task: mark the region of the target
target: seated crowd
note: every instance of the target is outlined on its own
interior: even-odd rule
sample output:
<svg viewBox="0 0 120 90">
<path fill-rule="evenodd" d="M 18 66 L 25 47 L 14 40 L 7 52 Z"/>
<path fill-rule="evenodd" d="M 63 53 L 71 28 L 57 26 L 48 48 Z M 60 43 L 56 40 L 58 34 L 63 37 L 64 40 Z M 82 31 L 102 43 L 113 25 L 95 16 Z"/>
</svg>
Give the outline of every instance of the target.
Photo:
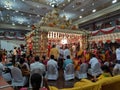
<svg viewBox="0 0 120 90">
<path fill-rule="evenodd" d="M 6 83 L 3 85 L 0 82 L 0 86 L 3 86 L 2 88 L 5 88 L 5 90 L 12 90 L 17 87 L 21 89 L 19 90 L 30 90 L 28 89 L 35 90 L 53 90 L 50 88 L 57 88 L 53 86 L 49 86 L 47 83 L 47 80 L 57 80 L 59 77 L 59 70 L 63 70 L 63 74 L 65 81 L 67 81 L 75 78 L 75 77 L 79 79 L 80 80 L 84 78 L 85 78 L 94 82 L 95 82 L 103 78 L 110 77 L 120 74 L 120 66 L 119 62 L 113 62 L 103 61 L 93 53 L 90 53 L 90 58 L 89 60 L 85 60 L 85 58 L 83 58 L 82 54 L 77 56 L 77 58 L 71 58 L 71 55 L 67 54 L 69 53 L 67 50 L 68 48 L 66 47 L 66 56 L 64 56 L 60 54 L 60 56 L 57 60 L 55 55 L 51 54 L 49 59 L 47 60 L 45 56 L 43 56 L 41 60 L 39 56 L 32 57 L 34 56 L 30 56 L 26 57 L 26 55 L 22 55 L 19 59 L 19 60 L 14 63 L 9 62 L 5 63 L 2 63 L 2 60 L 0 60 L 0 78 L 5 79 L 4 82 L 10 82 L 10 85 Z"/>
</svg>

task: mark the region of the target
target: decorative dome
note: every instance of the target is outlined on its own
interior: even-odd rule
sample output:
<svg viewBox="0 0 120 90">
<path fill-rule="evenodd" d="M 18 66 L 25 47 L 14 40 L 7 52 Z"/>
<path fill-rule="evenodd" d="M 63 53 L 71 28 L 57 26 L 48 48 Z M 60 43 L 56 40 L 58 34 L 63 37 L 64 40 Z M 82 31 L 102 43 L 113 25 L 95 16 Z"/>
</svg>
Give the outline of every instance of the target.
<svg viewBox="0 0 120 90">
<path fill-rule="evenodd" d="M 40 22 L 35 24 L 35 25 L 38 29 L 41 25 L 42 26 L 55 27 L 63 29 L 71 29 L 75 30 L 79 28 L 76 27 L 78 26 L 72 25 L 72 20 L 66 20 L 66 16 L 61 17 L 59 16 L 59 12 L 58 8 L 53 8 L 55 9 L 51 12 L 48 12 L 45 16 L 44 18 L 43 16 Z"/>
</svg>

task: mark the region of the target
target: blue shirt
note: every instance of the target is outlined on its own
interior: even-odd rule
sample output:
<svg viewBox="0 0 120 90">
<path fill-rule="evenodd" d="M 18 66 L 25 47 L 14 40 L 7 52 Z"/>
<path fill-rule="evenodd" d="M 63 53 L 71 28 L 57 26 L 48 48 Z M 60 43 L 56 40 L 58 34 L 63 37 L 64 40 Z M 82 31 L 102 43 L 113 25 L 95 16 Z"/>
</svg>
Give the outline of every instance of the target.
<svg viewBox="0 0 120 90">
<path fill-rule="evenodd" d="M 63 69 L 65 69 L 66 65 L 70 64 L 68 63 L 73 63 L 73 60 L 69 59 L 66 59 L 63 64 Z"/>
</svg>

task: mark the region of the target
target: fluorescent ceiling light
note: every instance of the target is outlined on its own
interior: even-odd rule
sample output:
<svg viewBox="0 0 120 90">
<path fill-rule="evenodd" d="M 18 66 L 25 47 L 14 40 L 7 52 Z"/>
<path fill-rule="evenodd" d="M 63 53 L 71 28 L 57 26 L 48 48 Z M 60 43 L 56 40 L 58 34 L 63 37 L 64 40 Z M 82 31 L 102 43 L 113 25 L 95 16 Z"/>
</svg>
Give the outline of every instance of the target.
<svg viewBox="0 0 120 90">
<path fill-rule="evenodd" d="M 82 18 L 82 16 L 79 16 L 79 18 Z"/>
<path fill-rule="evenodd" d="M 81 11 L 84 11 L 84 9 L 81 9 Z"/>
<path fill-rule="evenodd" d="M 70 2 L 70 0 L 67 1 Z"/>
<path fill-rule="evenodd" d="M 96 12 L 96 9 L 93 9 L 92 12 Z"/>
<path fill-rule="evenodd" d="M 15 26 L 15 23 L 12 23 L 13 26 Z"/>
<path fill-rule="evenodd" d="M 116 3 L 117 1 L 118 0 L 113 0 L 112 3 Z"/>
</svg>

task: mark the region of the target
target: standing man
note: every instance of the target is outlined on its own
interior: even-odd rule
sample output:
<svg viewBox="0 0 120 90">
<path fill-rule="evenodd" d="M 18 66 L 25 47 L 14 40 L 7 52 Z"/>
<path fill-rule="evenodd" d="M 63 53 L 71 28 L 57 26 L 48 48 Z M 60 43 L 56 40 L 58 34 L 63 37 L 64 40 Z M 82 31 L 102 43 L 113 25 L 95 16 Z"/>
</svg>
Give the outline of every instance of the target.
<svg viewBox="0 0 120 90">
<path fill-rule="evenodd" d="M 66 44 L 64 52 L 64 59 L 67 59 L 68 54 L 70 57 L 71 55 L 71 53 Z"/>
<path fill-rule="evenodd" d="M 51 50 L 50 51 L 50 56 L 53 55 L 54 55 L 54 58 L 57 62 L 59 55 L 59 51 L 56 47 L 56 45 L 53 45 Z"/>
<path fill-rule="evenodd" d="M 14 66 L 15 64 L 15 63 L 17 60 L 17 47 L 14 47 L 13 53 L 13 57 L 12 62 Z"/>
</svg>

